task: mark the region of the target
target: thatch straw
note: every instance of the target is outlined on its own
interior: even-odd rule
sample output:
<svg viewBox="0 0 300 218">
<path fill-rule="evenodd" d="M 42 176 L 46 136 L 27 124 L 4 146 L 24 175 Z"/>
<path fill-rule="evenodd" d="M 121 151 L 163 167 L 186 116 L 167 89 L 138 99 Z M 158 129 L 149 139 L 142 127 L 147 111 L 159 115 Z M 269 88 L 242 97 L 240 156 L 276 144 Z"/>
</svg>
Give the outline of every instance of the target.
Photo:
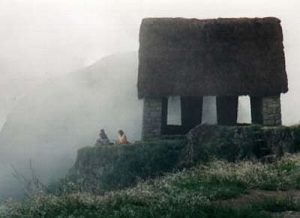
<svg viewBox="0 0 300 218">
<path fill-rule="evenodd" d="M 227 95 L 255 95 L 259 96 L 272 95 L 287 92 L 287 80 L 283 47 L 282 42 L 283 38 L 280 20 L 276 18 L 244 18 L 210 19 L 204 20 L 177 18 L 147 18 L 142 21 L 140 32 L 139 66 L 138 85 L 138 94 L 140 98 L 148 96 L 155 97 L 175 95 L 184 96 Z"/>
</svg>

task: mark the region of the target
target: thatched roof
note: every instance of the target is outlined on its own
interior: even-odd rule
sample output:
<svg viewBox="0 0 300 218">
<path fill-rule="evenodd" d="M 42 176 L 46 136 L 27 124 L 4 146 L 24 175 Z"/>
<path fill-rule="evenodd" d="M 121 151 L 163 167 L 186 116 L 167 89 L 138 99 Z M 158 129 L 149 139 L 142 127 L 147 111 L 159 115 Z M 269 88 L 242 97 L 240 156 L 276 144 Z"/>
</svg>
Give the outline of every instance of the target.
<svg viewBox="0 0 300 218">
<path fill-rule="evenodd" d="M 282 42 L 283 38 L 280 20 L 276 18 L 242 18 L 210 19 L 203 20 L 178 18 L 147 18 L 142 21 L 140 29 L 139 65 L 138 84 L 138 94 L 140 98 L 147 96 L 153 97 L 177 95 L 182 96 L 229 95 L 257 95 L 261 96 L 277 94 L 287 92 L 287 80 L 283 47 Z"/>
</svg>

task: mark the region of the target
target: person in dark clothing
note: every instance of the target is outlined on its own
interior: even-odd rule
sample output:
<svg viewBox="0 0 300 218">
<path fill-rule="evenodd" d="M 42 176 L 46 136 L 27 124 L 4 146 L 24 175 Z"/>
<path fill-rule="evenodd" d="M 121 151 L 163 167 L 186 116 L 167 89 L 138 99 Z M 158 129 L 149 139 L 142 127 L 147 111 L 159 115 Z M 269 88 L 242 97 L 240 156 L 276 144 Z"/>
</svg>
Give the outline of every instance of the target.
<svg viewBox="0 0 300 218">
<path fill-rule="evenodd" d="M 112 144 L 108 138 L 104 130 L 105 129 L 101 129 L 99 135 L 99 140 L 98 138 L 95 145 L 110 145 Z"/>
</svg>

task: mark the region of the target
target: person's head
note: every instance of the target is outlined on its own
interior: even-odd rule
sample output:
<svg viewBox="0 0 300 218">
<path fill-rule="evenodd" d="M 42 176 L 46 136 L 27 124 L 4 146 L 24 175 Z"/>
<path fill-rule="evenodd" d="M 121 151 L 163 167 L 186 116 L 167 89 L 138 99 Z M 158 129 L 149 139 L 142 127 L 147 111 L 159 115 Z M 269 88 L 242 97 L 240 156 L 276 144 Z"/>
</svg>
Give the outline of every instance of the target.
<svg viewBox="0 0 300 218">
<path fill-rule="evenodd" d="M 104 129 L 101 129 L 100 132 L 103 133 L 104 133 Z"/>
<path fill-rule="evenodd" d="M 119 130 L 118 132 L 120 136 L 123 136 L 124 132 L 123 130 Z"/>
</svg>

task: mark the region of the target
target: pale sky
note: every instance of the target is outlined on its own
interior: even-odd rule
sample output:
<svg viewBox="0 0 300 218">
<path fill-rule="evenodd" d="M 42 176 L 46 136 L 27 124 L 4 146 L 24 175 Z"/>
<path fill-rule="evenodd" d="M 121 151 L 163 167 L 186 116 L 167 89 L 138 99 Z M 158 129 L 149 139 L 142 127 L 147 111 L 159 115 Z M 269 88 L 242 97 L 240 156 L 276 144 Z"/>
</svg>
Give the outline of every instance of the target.
<svg viewBox="0 0 300 218">
<path fill-rule="evenodd" d="M 300 122 L 300 112 L 296 111 L 295 107 L 300 107 L 299 98 L 300 89 L 298 86 L 300 79 L 298 72 L 300 68 L 299 54 L 300 50 L 300 0 L 187 0 L 0 0 L 0 126 L 5 119 L 5 115 L 10 111 L 17 100 L 38 84 L 48 79 L 53 79 L 90 64 L 106 55 L 118 52 L 138 50 L 138 31 L 142 17 L 177 17 L 200 18 L 235 17 L 258 17 L 275 16 L 282 20 L 287 69 L 290 89 L 289 94 L 283 96 L 283 117 L 286 123 Z"/>
</svg>

